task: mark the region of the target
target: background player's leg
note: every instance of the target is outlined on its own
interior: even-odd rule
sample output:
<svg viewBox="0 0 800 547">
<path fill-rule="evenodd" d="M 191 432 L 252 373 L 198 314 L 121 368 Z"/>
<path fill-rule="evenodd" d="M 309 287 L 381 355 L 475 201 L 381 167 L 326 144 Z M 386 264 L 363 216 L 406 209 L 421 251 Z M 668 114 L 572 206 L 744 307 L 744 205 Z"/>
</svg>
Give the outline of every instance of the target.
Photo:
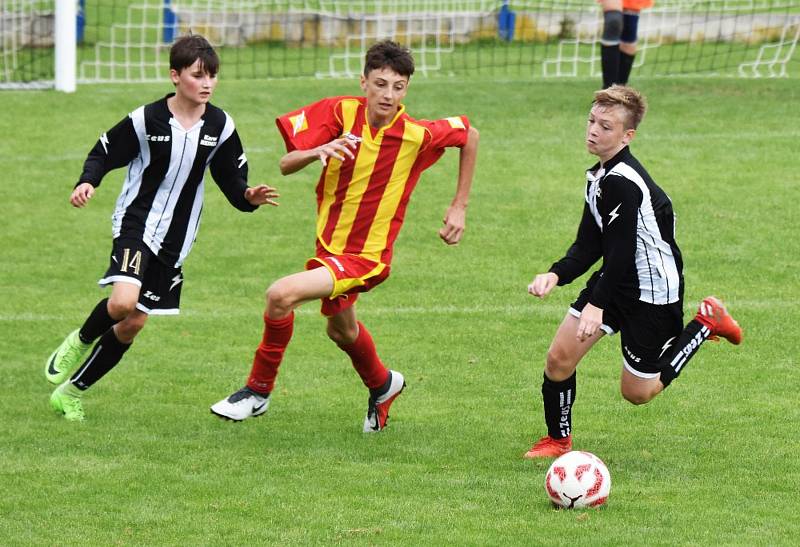
<svg viewBox="0 0 800 547">
<path fill-rule="evenodd" d="M 619 64 L 619 74 L 618 83 L 626 85 L 629 79 L 637 48 L 638 23 L 639 19 L 639 12 L 630 10 L 625 10 L 623 16 L 623 30 L 620 39 L 619 49 L 620 53 Z"/>
<path fill-rule="evenodd" d="M 623 30 L 622 0 L 601 0 L 604 20 L 603 27 L 603 32 L 601 38 L 601 64 L 603 76 L 603 87 L 606 88 L 615 83 L 619 83 L 620 51 L 620 40 Z"/>
</svg>

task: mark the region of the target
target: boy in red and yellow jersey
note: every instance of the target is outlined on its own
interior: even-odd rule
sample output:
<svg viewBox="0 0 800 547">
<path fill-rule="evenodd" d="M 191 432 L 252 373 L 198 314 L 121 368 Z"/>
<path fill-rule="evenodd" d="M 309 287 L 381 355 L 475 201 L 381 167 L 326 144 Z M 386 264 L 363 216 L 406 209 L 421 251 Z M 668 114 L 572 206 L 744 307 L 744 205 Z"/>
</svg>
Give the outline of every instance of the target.
<svg viewBox="0 0 800 547">
<path fill-rule="evenodd" d="M 213 413 L 236 422 L 265 413 L 283 355 L 292 335 L 295 308 L 308 301 L 322 299 L 322 312 L 327 318 L 327 334 L 349 357 L 370 394 L 363 432 L 380 431 L 386 425 L 389 407 L 405 386 L 403 375 L 382 365 L 369 332 L 356 318 L 355 303 L 359 293 L 368 291 L 389 277 L 393 244 L 403 223 L 410 196 L 422 172 L 440 158 L 448 146 L 461 148 L 456 194 L 445 215 L 439 235 L 447 245 L 459 243 L 465 227 L 466 208 L 477 155 L 478 133 L 465 116 L 432 121 L 411 119 L 402 103 L 415 67 L 410 52 L 392 41 L 383 41 L 369 48 L 360 84 L 365 96 L 327 98 L 277 118 L 276 122 L 288 150 L 279 162 L 282 174 L 289 175 L 319 160 L 323 166 L 317 189 L 316 255 L 307 261 L 305 270 L 279 279 L 267 289 L 264 332 L 246 386 L 211 407 Z"/>
</svg>

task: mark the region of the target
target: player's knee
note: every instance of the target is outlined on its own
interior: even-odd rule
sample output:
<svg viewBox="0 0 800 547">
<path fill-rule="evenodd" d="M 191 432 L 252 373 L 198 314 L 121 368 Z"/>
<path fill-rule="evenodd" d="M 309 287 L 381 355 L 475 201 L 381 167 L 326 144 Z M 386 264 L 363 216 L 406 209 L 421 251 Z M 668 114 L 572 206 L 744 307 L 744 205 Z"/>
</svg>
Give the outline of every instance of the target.
<svg viewBox="0 0 800 547">
<path fill-rule="evenodd" d="M 601 39 L 604 44 L 611 45 L 619 43 L 623 32 L 623 23 L 624 19 L 622 11 L 616 10 L 604 11 L 604 21 L 602 38 Z"/>
<path fill-rule="evenodd" d="M 285 286 L 279 282 L 275 282 L 266 290 L 266 296 L 267 310 L 271 316 L 285 316 L 291 312 L 293 303 L 291 295 Z"/>
<path fill-rule="evenodd" d="M 109 314 L 113 319 L 122 320 L 128 317 L 136 308 L 137 300 L 130 298 L 115 298 L 112 294 L 107 303 L 107 309 Z"/>
<path fill-rule="evenodd" d="M 338 345 L 349 345 L 355 342 L 358 336 L 358 329 L 357 328 L 344 327 L 340 325 L 334 325 L 329 322 L 326 329 L 327 334 L 330 339 Z"/>
<path fill-rule="evenodd" d="M 556 345 L 548 350 L 546 359 L 545 372 L 549 378 L 554 379 L 571 375 L 575 367 L 573 360 L 566 351 Z"/>
<path fill-rule="evenodd" d="M 131 343 L 133 340 L 144 327 L 148 316 L 143 313 L 138 313 L 136 314 L 131 314 L 115 326 L 115 334 L 120 341 L 124 343 Z"/>
</svg>

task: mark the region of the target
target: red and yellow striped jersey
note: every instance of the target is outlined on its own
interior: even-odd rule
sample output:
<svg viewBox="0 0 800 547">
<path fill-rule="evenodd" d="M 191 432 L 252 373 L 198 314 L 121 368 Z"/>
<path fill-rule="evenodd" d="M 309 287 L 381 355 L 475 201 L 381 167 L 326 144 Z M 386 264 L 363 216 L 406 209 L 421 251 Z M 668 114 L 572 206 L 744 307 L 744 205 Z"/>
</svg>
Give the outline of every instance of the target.
<svg viewBox="0 0 800 547">
<path fill-rule="evenodd" d="M 369 128 L 366 99 L 362 97 L 331 97 L 276 118 L 276 123 L 284 139 L 287 151 L 311 149 L 343 136 L 349 136 L 358 142 L 354 160 L 341 161 L 331 158 L 323 170 L 317 186 L 317 222 L 316 231 L 318 244 L 331 254 L 354 254 L 389 265 L 392 255 L 392 247 L 402 225 L 407 205 L 421 173 L 441 157 L 446 147 L 462 147 L 466 144 L 469 122 L 465 115 L 432 121 L 416 120 L 407 115 L 403 106 L 389 124 L 379 129 Z"/>
</svg>

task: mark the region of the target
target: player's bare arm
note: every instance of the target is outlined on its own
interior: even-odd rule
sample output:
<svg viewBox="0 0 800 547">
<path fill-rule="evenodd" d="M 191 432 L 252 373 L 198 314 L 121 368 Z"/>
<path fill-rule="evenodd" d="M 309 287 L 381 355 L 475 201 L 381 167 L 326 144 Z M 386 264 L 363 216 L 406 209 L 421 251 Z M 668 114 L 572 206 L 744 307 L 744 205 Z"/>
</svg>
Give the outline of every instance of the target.
<svg viewBox="0 0 800 547">
<path fill-rule="evenodd" d="M 478 149 L 479 133 L 475 127 L 470 127 L 468 131 L 467 142 L 460 150 L 459 172 L 456 193 L 449 207 L 443 220 L 444 225 L 439 231 L 440 238 L 449 245 L 455 245 L 460 241 L 465 229 L 466 211 L 473 178 Z"/>
<path fill-rule="evenodd" d="M 552 272 L 543 273 L 537 274 L 532 282 L 528 286 L 528 293 L 539 298 L 543 298 L 549 294 L 557 285 L 559 279 L 558 275 Z"/>
<path fill-rule="evenodd" d="M 277 206 L 280 204 L 274 200 L 280 196 L 276 189 L 267 185 L 262 184 L 254 187 L 248 187 L 245 193 L 245 198 L 251 205 L 256 206 L 267 204 L 273 206 Z"/>
<path fill-rule="evenodd" d="M 355 156 L 352 151 L 356 149 L 357 143 L 352 140 L 345 137 L 341 137 L 330 142 L 315 148 L 307 150 L 294 150 L 284 155 L 280 161 L 280 168 L 282 175 L 288 175 L 298 171 L 318 160 L 325 166 L 328 162 L 328 158 L 334 158 L 344 162 L 346 157 L 353 160 Z"/>
<path fill-rule="evenodd" d="M 74 189 L 70 197 L 70 202 L 75 208 L 83 208 L 93 196 L 95 191 L 94 187 L 91 183 L 83 182 Z"/>
</svg>

